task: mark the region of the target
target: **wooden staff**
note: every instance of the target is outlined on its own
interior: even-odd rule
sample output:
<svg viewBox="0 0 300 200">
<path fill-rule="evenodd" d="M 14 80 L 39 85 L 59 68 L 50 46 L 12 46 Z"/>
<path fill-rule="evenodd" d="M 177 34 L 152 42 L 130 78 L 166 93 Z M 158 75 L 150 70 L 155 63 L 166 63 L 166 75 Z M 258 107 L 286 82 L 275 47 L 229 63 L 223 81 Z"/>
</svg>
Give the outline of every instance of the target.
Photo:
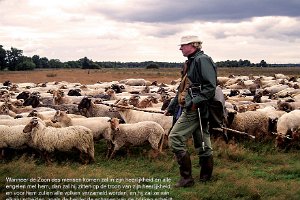
<svg viewBox="0 0 300 200">
<path fill-rule="evenodd" d="M 140 111 L 154 113 L 164 114 L 164 111 L 148 110 L 138 108 L 134 107 L 125 106 L 112 104 L 101 102 L 97 104 L 102 104 L 107 106 L 120 108 L 129 109 Z"/>
<path fill-rule="evenodd" d="M 245 132 L 243 132 L 229 128 L 221 126 L 223 127 L 219 128 L 213 128 L 214 130 L 221 131 L 226 130 L 236 133 L 249 136 L 250 138 L 255 139 L 255 136 L 252 135 Z"/>
</svg>

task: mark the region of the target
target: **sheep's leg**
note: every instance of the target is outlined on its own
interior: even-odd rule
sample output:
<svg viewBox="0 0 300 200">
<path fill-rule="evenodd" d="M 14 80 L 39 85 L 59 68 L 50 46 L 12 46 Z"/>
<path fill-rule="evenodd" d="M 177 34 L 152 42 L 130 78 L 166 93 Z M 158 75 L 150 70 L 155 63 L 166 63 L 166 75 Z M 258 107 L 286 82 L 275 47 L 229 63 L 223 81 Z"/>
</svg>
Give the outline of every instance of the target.
<svg viewBox="0 0 300 200">
<path fill-rule="evenodd" d="M 119 147 L 119 146 L 115 144 L 114 147 L 114 148 L 109 158 L 110 159 L 112 159 L 115 155 L 117 151 L 118 150 L 122 147 Z"/>
<path fill-rule="evenodd" d="M 47 165 L 50 165 L 51 163 L 51 158 L 49 158 L 49 154 L 45 151 L 43 153 L 44 160 L 46 161 Z"/>
<path fill-rule="evenodd" d="M 2 149 L 1 152 L 0 159 L 3 159 L 4 157 L 4 149 Z"/>
<path fill-rule="evenodd" d="M 89 156 L 86 157 L 88 158 L 85 158 L 85 155 L 88 155 L 87 153 L 82 153 L 84 152 L 80 151 L 79 158 L 81 162 L 81 163 L 86 164 L 89 162 Z"/>
<path fill-rule="evenodd" d="M 114 149 L 111 154 L 109 158 L 110 159 L 111 159 L 115 156 L 116 150 Z"/>
<path fill-rule="evenodd" d="M 89 149 L 88 147 L 89 161 L 91 162 L 95 161 L 94 154 L 94 144 L 92 145 L 90 145 Z"/>
<path fill-rule="evenodd" d="M 110 141 L 105 142 L 107 143 L 107 149 L 106 158 L 110 158 L 110 156 L 112 152 L 113 147 L 113 143 Z"/>
<path fill-rule="evenodd" d="M 161 138 L 160 143 L 159 151 L 161 154 L 162 150 L 163 147 L 165 134 L 163 134 Z"/>
</svg>

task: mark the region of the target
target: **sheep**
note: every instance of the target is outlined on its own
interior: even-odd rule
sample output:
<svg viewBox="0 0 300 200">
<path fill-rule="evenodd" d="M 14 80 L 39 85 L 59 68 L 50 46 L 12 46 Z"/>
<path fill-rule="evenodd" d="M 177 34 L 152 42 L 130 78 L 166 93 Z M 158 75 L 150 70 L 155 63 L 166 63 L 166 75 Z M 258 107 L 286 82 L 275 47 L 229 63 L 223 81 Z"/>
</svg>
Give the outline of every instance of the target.
<svg viewBox="0 0 300 200">
<path fill-rule="evenodd" d="M 116 112 L 113 112 L 111 111 L 109 106 L 99 104 L 95 104 L 88 98 L 83 98 L 81 102 L 80 103 L 79 102 L 78 109 L 81 113 L 83 115 L 87 117 L 110 117 L 110 118 L 114 117 L 121 118 L 120 114 Z"/>
<path fill-rule="evenodd" d="M 121 80 L 120 83 L 123 83 L 130 86 L 142 86 L 151 85 L 151 82 L 150 84 L 144 79 L 124 79 L 126 80 Z"/>
<path fill-rule="evenodd" d="M 1 119 L 0 121 L 0 125 L 14 126 L 15 125 L 25 125 L 32 119 L 29 117 L 22 117 L 24 118 L 10 119 Z"/>
<path fill-rule="evenodd" d="M 93 135 L 90 129 L 82 126 L 73 126 L 62 128 L 46 127 L 42 120 L 36 118 L 32 118 L 32 120 L 24 127 L 23 132 L 25 133 L 29 133 L 32 140 L 34 146 L 40 150 L 44 151 L 46 156 L 46 160 L 49 161 L 47 154 L 56 151 L 54 150 L 65 151 L 69 151 L 73 148 L 80 150 L 80 157 L 82 160 L 82 153 L 88 154 L 89 158 L 89 161 L 94 161 L 94 146 Z"/>
<path fill-rule="evenodd" d="M 19 114 L 25 112 L 29 112 L 33 110 L 32 106 L 20 107 L 16 107 L 12 104 L 9 102 L 7 102 L 6 105 L 8 109 L 16 113 L 17 114 Z"/>
<path fill-rule="evenodd" d="M 127 123 L 135 123 L 143 121 L 153 121 L 158 123 L 162 126 L 165 131 L 165 133 L 167 136 L 169 132 L 172 125 L 172 116 L 165 116 L 164 114 L 156 113 L 152 113 L 134 110 L 130 109 L 122 108 L 117 108 L 117 109 L 120 114 L 122 118 Z M 126 99 L 122 99 L 116 103 L 117 107 L 118 105 L 130 108 L 129 101 Z"/>
<path fill-rule="evenodd" d="M 104 132 L 104 130 L 110 126 L 108 120 L 111 118 L 107 117 L 100 117 L 80 118 L 73 118 L 69 116 L 66 112 L 62 111 L 57 111 L 53 117 L 51 119 L 53 123 L 58 123 L 63 127 L 67 127 L 71 126 L 78 125 L 84 126 L 88 128 L 92 131 L 94 140 L 98 140 L 101 139 L 102 135 Z"/>
<path fill-rule="evenodd" d="M 293 110 L 300 109 L 300 102 L 282 102 L 280 99 L 277 103 L 278 109 L 281 110 L 288 112 L 292 111 Z"/>
<path fill-rule="evenodd" d="M 146 121 L 130 124 L 119 124 L 119 119 L 113 117 L 110 121 L 110 128 L 107 129 L 104 134 L 104 138 L 109 141 L 114 145 L 112 153 L 109 156 L 109 150 L 107 155 L 111 160 L 117 151 L 126 144 L 131 144 L 135 146 L 140 145 L 147 141 L 148 141 L 153 149 L 158 152 L 161 152 L 162 144 L 159 145 L 164 134 L 164 130 L 158 123 L 151 121 Z"/>
<path fill-rule="evenodd" d="M 272 84 L 274 85 L 264 88 L 263 92 L 263 96 L 264 95 L 274 94 L 279 92 L 289 87 L 290 86 L 286 85 L 278 84 L 280 85 L 276 84 Z"/>
<path fill-rule="evenodd" d="M 286 137 L 290 131 L 299 130 L 300 126 L 300 110 L 294 110 L 292 111 L 284 114 L 278 119 L 277 126 L 277 134 L 275 146 L 278 147 L 283 147 L 285 143 L 288 140 L 285 140 Z M 291 138 L 291 142 L 297 138 Z"/>
<path fill-rule="evenodd" d="M 247 133 L 254 136 L 260 140 L 264 139 L 267 136 L 269 136 L 269 118 L 265 113 L 256 111 L 247 111 L 242 113 L 232 112 L 228 112 L 227 123 L 227 127 L 231 128 L 232 129 Z"/>
<path fill-rule="evenodd" d="M 70 99 L 66 97 L 63 91 L 61 90 L 54 90 L 53 93 L 53 104 L 56 105 L 66 104 L 71 103 Z"/>
<path fill-rule="evenodd" d="M 15 126 L 0 125 L 0 149 L 2 150 L 1 153 L 0 157 L 1 159 L 4 155 L 4 148 L 8 148 L 19 149 L 23 148 L 27 146 L 31 146 L 29 133 L 27 134 L 23 133 L 23 128 L 24 130 L 25 125 L 13 125 Z"/>
</svg>

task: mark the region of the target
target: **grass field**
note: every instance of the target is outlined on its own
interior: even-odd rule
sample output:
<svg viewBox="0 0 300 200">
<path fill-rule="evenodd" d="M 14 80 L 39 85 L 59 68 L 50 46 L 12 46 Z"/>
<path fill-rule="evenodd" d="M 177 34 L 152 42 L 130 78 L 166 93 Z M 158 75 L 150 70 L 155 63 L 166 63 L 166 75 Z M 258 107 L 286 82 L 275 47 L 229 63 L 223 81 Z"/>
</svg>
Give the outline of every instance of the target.
<svg viewBox="0 0 300 200">
<path fill-rule="evenodd" d="M 19 185 L 49 185 L 47 189 L 39 188 L 30 190 L 42 193 L 30 197 L 50 199 L 55 199 L 55 194 L 45 193 L 51 191 L 63 192 L 63 195 L 59 195 L 60 199 L 85 199 L 89 197 L 82 192 L 105 191 L 89 187 L 100 183 L 85 183 L 86 189 L 79 189 L 83 178 L 102 180 L 103 186 L 114 185 L 116 186 L 108 191 L 116 192 L 109 197 L 113 199 L 171 199 L 179 200 L 186 199 L 195 200 L 199 199 L 214 200 L 229 200 L 233 199 L 246 200 L 256 199 L 269 200 L 300 200 L 300 158 L 299 149 L 279 150 L 274 147 L 274 141 L 261 143 L 245 139 L 237 143 L 226 144 L 222 139 L 213 139 L 214 157 L 215 165 L 212 182 L 203 183 L 197 182 L 193 187 L 176 189 L 172 187 L 179 178 L 178 165 L 169 149 L 165 149 L 163 154 L 153 160 L 147 152 L 149 147 L 144 148 L 140 147 L 133 148 L 128 155 L 124 148 L 118 152 L 114 160 L 105 159 L 106 145 L 103 140 L 95 143 L 95 162 L 87 165 L 81 164 L 76 153 L 65 154 L 60 152 L 54 155 L 52 164 L 48 165 L 39 157 L 37 152 L 32 152 L 27 150 L 13 151 L 6 151 L 6 158 L 0 161 L 0 199 L 7 199 L 19 197 L 29 197 L 20 193 L 13 196 L 13 191 L 31 191 L 27 188 L 23 189 L 16 188 L 17 183 L 8 183 L 7 177 L 31 180 L 35 179 L 42 181 L 38 183 L 36 180 L 31 183 L 18 183 Z M 0 81 L 10 80 L 14 82 L 29 82 L 64 81 L 87 83 L 91 84 L 100 81 L 120 80 L 127 78 L 144 78 L 148 80 L 168 83 L 179 77 L 179 70 L 175 69 L 148 70 L 142 69 L 129 70 L 124 69 L 105 70 L 47 70 L 32 72 L 0 72 Z M 249 68 L 247 72 L 245 69 L 219 69 L 219 76 L 227 76 L 231 74 L 250 75 L 272 75 L 277 72 L 292 76 L 299 76 L 299 68 L 271 69 L 265 69 Z M 193 167 L 193 176 L 197 180 L 199 176 L 198 156 L 190 142 L 189 146 Z M 138 185 L 145 187 L 140 189 L 134 188 L 137 184 L 129 181 L 138 178 L 144 178 L 152 181 L 143 181 Z M 82 179 L 79 183 L 74 181 L 54 183 L 65 178 Z M 159 183 L 166 187 L 161 189 L 148 189 L 155 187 Z M 73 195 L 67 191 L 81 192 Z M 121 195 L 120 191 L 125 192 L 127 195 Z M 8 187 L 13 184 L 15 189 Z M 122 189 L 115 188 L 122 185 Z"/>
</svg>

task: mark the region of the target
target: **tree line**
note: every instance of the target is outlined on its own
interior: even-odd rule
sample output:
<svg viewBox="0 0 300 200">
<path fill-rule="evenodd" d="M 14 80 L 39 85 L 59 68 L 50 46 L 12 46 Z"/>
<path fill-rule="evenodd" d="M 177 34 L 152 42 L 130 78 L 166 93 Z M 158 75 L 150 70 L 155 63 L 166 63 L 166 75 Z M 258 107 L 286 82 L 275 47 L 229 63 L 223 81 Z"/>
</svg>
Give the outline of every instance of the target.
<svg viewBox="0 0 300 200">
<path fill-rule="evenodd" d="M 0 70 L 20 71 L 21 70 L 30 70 L 48 68 L 73 68 L 90 69 L 113 68 L 144 68 L 151 69 L 166 68 L 170 68 L 181 67 L 183 63 L 169 62 L 157 62 L 153 61 L 137 62 L 127 62 L 105 61 L 101 62 L 97 61 L 93 61 L 86 57 L 80 59 L 76 61 L 72 61 L 62 62 L 58 59 L 49 59 L 46 57 L 40 57 L 39 55 L 35 55 L 31 57 L 25 56 L 23 54 L 23 50 L 12 47 L 8 50 L 4 50 L 3 45 L 0 45 Z M 217 67 L 257 67 L 280 66 L 295 66 L 295 64 L 278 64 L 280 65 L 269 64 L 263 60 L 259 63 L 252 63 L 248 60 L 231 60 L 216 62 Z"/>
</svg>

